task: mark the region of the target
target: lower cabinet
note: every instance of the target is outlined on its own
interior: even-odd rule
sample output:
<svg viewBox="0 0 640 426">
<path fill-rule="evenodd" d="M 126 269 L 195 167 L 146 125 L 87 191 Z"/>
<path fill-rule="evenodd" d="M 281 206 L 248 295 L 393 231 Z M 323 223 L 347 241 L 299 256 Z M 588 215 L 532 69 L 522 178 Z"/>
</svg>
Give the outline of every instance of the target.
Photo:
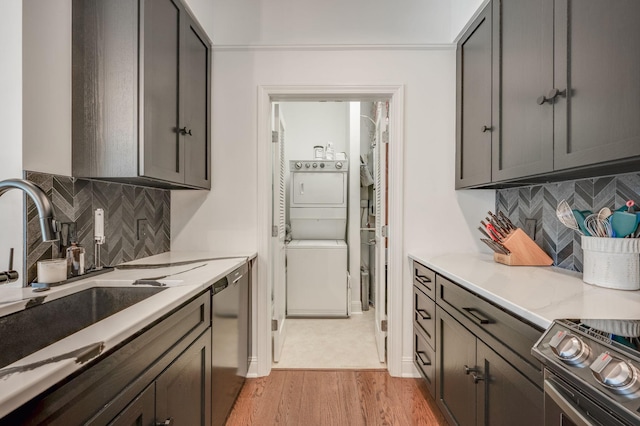
<svg viewBox="0 0 640 426">
<path fill-rule="evenodd" d="M 486 344 L 463 326 L 439 306 L 436 314 L 437 328 L 437 346 L 441 348 L 437 355 L 437 403 L 450 423 L 462 425 L 528 425 L 535 426 L 543 424 L 543 400 L 542 391 Z"/>
<path fill-rule="evenodd" d="M 499 426 L 503 425 L 536 426 L 544 424 L 543 411 L 542 369 L 540 364 L 531 354 L 531 348 L 541 335 L 543 331 L 418 263 L 414 261 L 414 302 L 413 329 L 414 363 L 446 419 L 452 425 L 476 425 Z M 420 283 L 420 276 L 428 281 L 431 292 L 425 293 Z"/>
<path fill-rule="evenodd" d="M 205 291 L 166 315 L 134 337 L 93 362 L 70 379 L 55 386 L 0 420 L 0 425 L 72 425 L 76 424 L 95 425 L 133 425 L 140 426 L 162 424 L 171 425 L 211 425 L 211 291 Z"/>
<path fill-rule="evenodd" d="M 209 329 L 184 352 L 151 384 L 126 408 L 109 424 L 115 426 L 154 426 L 158 424 L 175 425 L 209 425 L 211 421 L 211 412 L 210 408 L 211 392 L 211 347 L 210 330 Z"/>
</svg>

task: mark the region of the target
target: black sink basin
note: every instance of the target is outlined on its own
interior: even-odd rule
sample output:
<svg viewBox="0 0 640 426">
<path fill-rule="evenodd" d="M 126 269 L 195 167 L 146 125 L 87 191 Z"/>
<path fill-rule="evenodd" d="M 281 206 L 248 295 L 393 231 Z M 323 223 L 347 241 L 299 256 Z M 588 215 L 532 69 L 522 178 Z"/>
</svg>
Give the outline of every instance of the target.
<svg viewBox="0 0 640 426">
<path fill-rule="evenodd" d="M 95 287 L 54 300 L 29 307 L 24 310 L 0 318 L 0 341 L 2 345 L 0 352 L 0 369 L 51 344 L 102 320 L 157 293 L 166 288 L 130 287 Z"/>
</svg>

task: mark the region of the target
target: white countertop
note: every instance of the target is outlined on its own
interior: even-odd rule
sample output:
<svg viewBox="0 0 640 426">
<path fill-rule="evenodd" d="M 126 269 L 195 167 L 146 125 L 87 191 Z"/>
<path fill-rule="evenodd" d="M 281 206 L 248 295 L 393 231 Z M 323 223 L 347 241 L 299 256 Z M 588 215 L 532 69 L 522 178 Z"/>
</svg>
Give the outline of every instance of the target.
<svg viewBox="0 0 640 426">
<path fill-rule="evenodd" d="M 207 288 L 256 254 L 251 253 L 232 258 L 225 254 L 206 252 L 168 252 L 162 254 L 141 259 L 125 264 L 142 265 L 172 264 L 194 260 L 200 260 L 196 263 L 139 269 L 120 269 L 85 279 L 53 287 L 49 291 L 34 293 L 31 288 L 0 288 L 0 317 L 22 310 L 31 298 L 45 296 L 44 303 L 92 287 L 117 287 L 130 286 L 136 279 L 178 274 L 158 281 L 166 284 L 168 288 L 140 302 L 59 341 L 14 363 L 0 369 L 0 418 L 84 366 L 75 362 L 75 356 L 52 362 L 45 361 L 52 358 L 64 358 L 65 354 L 93 344 L 103 343 L 102 352 L 109 350 Z M 6 374 L 6 370 L 15 371 L 14 367 L 23 367 L 31 364 L 38 366 L 28 370 Z M 55 327 L 55 323 L 32 326 Z M 87 362 L 95 361 L 97 356 Z"/>
<path fill-rule="evenodd" d="M 410 252 L 409 257 L 434 270 L 452 281 L 497 304 L 546 330 L 554 319 L 568 318 L 577 319 L 640 319 L 640 291 L 613 290 L 584 283 L 581 274 L 555 267 L 511 266 L 496 263 L 490 254 L 451 254 L 428 256 Z"/>
</svg>

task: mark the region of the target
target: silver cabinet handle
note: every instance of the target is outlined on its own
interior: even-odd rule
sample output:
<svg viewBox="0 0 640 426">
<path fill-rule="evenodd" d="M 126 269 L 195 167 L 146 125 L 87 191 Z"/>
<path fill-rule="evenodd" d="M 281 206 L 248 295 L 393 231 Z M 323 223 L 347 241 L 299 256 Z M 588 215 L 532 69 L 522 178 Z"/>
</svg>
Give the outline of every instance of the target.
<svg viewBox="0 0 640 426">
<path fill-rule="evenodd" d="M 174 421 L 173 418 L 170 417 L 163 422 L 156 422 L 156 426 L 172 426 L 174 425 Z"/>
<path fill-rule="evenodd" d="M 427 320 L 431 319 L 431 315 L 426 311 L 422 309 L 416 309 L 416 313 L 420 315 L 423 320 Z"/>
<path fill-rule="evenodd" d="M 304 194 L 304 183 L 301 183 L 300 186 L 300 193 L 301 195 Z"/>
</svg>

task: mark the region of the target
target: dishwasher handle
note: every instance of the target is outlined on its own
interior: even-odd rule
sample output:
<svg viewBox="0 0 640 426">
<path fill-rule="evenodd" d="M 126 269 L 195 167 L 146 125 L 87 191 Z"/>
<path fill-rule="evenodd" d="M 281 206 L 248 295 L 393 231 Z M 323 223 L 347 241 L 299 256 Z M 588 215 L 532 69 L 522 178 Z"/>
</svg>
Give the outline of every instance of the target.
<svg viewBox="0 0 640 426">
<path fill-rule="evenodd" d="M 228 287 L 229 285 L 228 279 L 226 277 L 222 279 L 213 284 L 212 288 L 213 294 L 214 295 L 222 291 Z"/>
</svg>

